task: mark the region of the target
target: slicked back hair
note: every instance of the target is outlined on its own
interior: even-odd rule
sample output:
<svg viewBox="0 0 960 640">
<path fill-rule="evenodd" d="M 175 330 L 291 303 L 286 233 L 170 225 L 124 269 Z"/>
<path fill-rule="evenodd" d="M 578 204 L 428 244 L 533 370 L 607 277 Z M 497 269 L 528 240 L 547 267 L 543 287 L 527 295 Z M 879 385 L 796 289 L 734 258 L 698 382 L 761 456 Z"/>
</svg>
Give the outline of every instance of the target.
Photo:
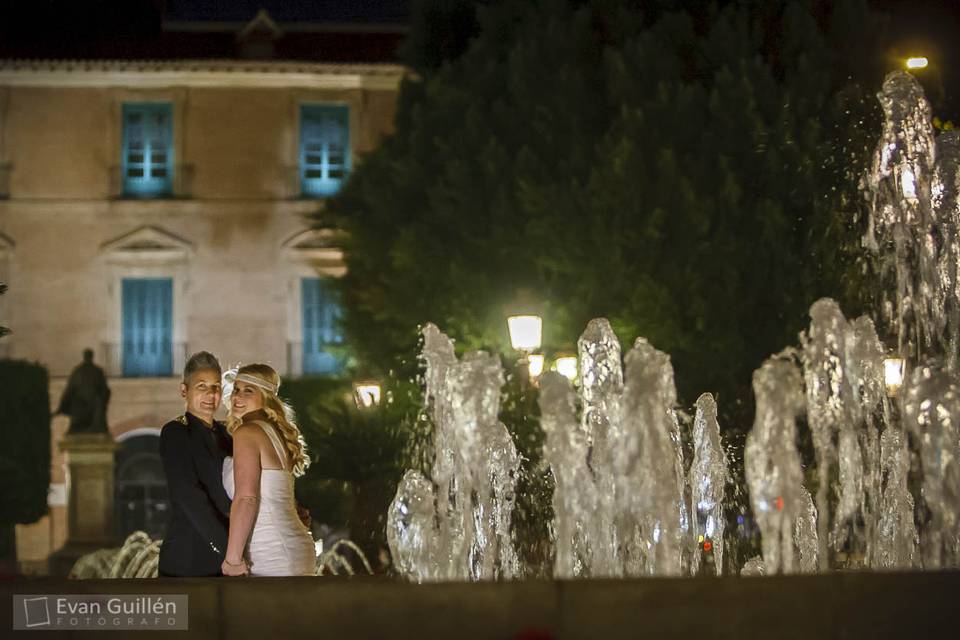
<svg viewBox="0 0 960 640">
<path fill-rule="evenodd" d="M 190 356 L 185 365 L 183 372 L 182 383 L 187 384 L 191 375 L 199 371 L 204 370 L 214 371 L 220 376 L 222 376 L 222 371 L 220 363 L 214 355 L 206 351 L 200 351 Z"/>
</svg>

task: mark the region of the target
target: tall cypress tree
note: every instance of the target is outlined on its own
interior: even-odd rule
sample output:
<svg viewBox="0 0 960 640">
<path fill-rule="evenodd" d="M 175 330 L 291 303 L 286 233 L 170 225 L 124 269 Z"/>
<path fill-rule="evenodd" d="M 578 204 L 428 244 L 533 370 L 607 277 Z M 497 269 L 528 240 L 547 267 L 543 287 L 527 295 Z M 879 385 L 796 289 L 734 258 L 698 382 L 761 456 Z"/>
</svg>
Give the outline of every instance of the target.
<svg viewBox="0 0 960 640">
<path fill-rule="evenodd" d="M 504 319 L 521 297 L 544 315 L 547 348 L 571 350 L 590 317 L 608 316 L 625 346 L 641 335 L 672 355 L 682 403 L 690 404 L 700 391 L 716 391 L 729 426 L 747 428 L 751 414 L 750 374 L 767 355 L 795 343 L 810 304 L 821 295 L 837 296 L 850 312 L 859 311 L 858 181 L 879 129 L 873 93 L 883 77 L 877 23 L 863 0 L 700 3 L 542 0 L 493 2 L 475 9 L 476 36 L 439 53 L 415 49 L 431 46 L 429 20 L 415 20 L 407 51 L 419 73 L 402 86 L 395 133 L 365 160 L 317 222 L 345 229 L 347 274 L 341 281 L 346 336 L 367 369 L 413 371 L 418 325 L 432 320 L 453 336 L 459 347 L 509 350 Z"/>
</svg>

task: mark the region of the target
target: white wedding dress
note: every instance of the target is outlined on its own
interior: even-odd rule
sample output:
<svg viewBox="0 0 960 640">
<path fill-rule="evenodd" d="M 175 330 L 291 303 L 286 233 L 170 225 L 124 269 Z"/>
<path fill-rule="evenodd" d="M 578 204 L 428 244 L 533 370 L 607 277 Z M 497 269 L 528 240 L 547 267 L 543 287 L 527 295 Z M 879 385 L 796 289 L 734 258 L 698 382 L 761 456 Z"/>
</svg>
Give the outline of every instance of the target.
<svg viewBox="0 0 960 640">
<path fill-rule="evenodd" d="M 251 576 L 276 576 L 315 575 L 316 554 L 314 541 L 310 532 L 298 516 L 294 494 L 294 478 L 291 471 L 286 469 L 286 454 L 276 430 L 268 423 L 258 420 L 254 421 L 267 433 L 284 469 L 261 469 L 259 509 L 247 547 L 247 556 Z M 227 494 L 232 500 L 235 492 L 233 458 L 229 456 L 223 460 L 222 473 L 223 484 Z"/>
</svg>

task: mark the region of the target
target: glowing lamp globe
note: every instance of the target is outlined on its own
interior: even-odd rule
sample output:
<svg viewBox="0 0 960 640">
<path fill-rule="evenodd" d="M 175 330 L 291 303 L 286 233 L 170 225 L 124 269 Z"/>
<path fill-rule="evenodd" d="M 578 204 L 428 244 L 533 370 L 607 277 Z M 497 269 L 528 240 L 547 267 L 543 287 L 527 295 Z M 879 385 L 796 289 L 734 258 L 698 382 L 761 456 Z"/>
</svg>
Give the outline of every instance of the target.
<svg viewBox="0 0 960 640">
<path fill-rule="evenodd" d="M 530 352 L 540 348 L 542 337 L 542 321 L 541 317 L 533 315 L 522 315 L 518 316 L 513 316 L 508 318 L 508 326 L 512 347 L 519 351 Z"/>
<path fill-rule="evenodd" d="M 358 407 L 362 409 L 374 407 L 379 404 L 381 396 L 381 389 L 379 384 L 374 382 L 362 382 L 354 384 L 355 399 Z"/>
<path fill-rule="evenodd" d="M 552 368 L 572 382 L 578 377 L 578 361 L 576 356 L 563 356 L 556 359 Z"/>
<path fill-rule="evenodd" d="M 528 356 L 528 369 L 530 378 L 533 379 L 538 378 L 543 372 L 545 361 L 544 356 L 539 354 L 532 354 Z"/>
<path fill-rule="evenodd" d="M 903 383 L 905 370 L 905 360 L 902 358 L 888 358 L 884 360 L 884 379 L 888 397 L 896 396 Z"/>
<path fill-rule="evenodd" d="M 906 60 L 906 68 L 911 69 L 923 69 L 927 67 L 929 63 L 928 59 L 925 57 L 911 57 Z"/>
</svg>

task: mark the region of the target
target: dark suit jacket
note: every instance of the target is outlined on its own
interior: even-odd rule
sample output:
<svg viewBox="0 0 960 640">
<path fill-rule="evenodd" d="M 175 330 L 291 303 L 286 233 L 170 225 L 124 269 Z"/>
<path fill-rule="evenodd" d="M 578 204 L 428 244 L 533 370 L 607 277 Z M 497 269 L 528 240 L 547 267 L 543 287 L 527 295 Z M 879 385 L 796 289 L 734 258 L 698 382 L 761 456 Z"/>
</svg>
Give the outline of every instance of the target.
<svg viewBox="0 0 960 640">
<path fill-rule="evenodd" d="M 232 453 L 232 443 L 222 423 L 215 422 L 213 428 L 209 428 L 197 417 L 187 413 L 163 426 L 161 433 L 159 448 L 166 476 L 171 506 L 171 518 L 160 550 L 159 573 L 166 576 L 211 576 L 222 575 L 221 566 L 226 550 L 230 501 L 222 485 L 222 459 Z"/>
</svg>

